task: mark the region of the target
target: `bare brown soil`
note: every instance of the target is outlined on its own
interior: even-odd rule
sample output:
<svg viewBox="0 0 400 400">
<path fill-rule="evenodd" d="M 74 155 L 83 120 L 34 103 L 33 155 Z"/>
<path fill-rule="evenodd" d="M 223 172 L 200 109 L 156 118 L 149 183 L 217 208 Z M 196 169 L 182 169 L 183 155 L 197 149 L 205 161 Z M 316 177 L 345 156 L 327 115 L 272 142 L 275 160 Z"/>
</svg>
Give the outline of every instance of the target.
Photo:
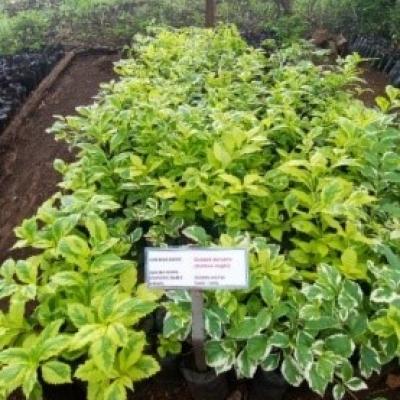
<svg viewBox="0 0 400 400">
<path fill-rule="evenodd" d="M 46 133 L 46 129 L 51 126 L 54 121 L 54 115 L 67 115 L 72 114 L 77 106 L 91 104 L 93 96 L 98 93 L 100 83 L 108 81 L 114 77 L 113 62 L 118 59 L 118 55 L 99 55 L 93 54 L 77 56 L 46 96 L 44 100 L 18 133 L 16 137 L 7 139 L 9 143 L 2 143 L 0 150 L 0 262 L 12 254 L 8 249 L 12 246 L 15 240 L 13 229 L 20 224 L 22 220 L 34 214 L 40 204 L 55 192 L 59 177 L 52 167 L 54 159 L 59 158 L 70 161 L 73 157 L 64 143 L 56 142 L 50 134 Z"/>
<path fill-rule="evenodd" d="M 376 105 L 375 100 L 376 97 L 381 96 L 385 94 L 385 87 L 389 84 L 389 80 L 388 75 L 378 70 L 372 69 L 373 68 L 364 67 L 361 76 L 365 81 L 361 86 L 364 91 L 358 96 L 367 106 L 371 107 Z"/>
</svg>

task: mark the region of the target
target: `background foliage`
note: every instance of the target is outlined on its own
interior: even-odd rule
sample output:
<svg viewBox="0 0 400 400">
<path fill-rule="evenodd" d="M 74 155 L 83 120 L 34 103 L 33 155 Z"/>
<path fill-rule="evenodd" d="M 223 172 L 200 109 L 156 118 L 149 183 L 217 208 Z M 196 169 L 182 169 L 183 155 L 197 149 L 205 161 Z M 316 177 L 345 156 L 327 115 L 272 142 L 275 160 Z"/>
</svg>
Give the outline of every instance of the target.
<svg viewBox="0 0 400 400">
<path fill-rule="evenodd" d="M 11 53 L 25 49 L 34 49 L 54 41 L 66 44 L 85 46 L 98 44 L 107 45 L 115 45 L 128 44 L 134 33 L 141 31 L 151 23 L 175 26 L 202 26 L 204 22 L 204 0 L 177 0 L 172 2 L 164 0 L 4 0 L 0 6 L 0 54 Z M 271 36 L 284 40 L 290 40 L 311 32 L 317 27 L 326 27 L 334 32 L 359 33 L 384 36 L 391 39 L 399 39 L 400 6 L 397 0 L 218 0 L 218 21 L 228 23 L 235 23 L 246 37 L 256 39 Z"/>
</svg>

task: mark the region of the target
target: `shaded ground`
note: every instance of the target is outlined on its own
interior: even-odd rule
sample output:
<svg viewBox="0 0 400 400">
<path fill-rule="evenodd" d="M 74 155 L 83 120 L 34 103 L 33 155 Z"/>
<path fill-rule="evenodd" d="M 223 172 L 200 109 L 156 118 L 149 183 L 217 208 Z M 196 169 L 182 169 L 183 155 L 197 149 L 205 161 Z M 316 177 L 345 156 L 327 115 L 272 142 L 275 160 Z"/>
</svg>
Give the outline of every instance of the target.
<svg viewBox="0 0 400 400">
<path fill-rule="evenodd" d="M 63 74 L 34 114 L 30 118 L 11 143 L 2 143 L 0 150 L 0 260 L 4 260 L 10 254 L 8 250 L 15 240 L 13 228 L 21 223 L 23 219 L 33 215 L 40 204 L 56 191 L 56 187 L 59 177 L 53 169 L 52 165 L 55 158 L 70 160 L 72 157 L 66 145 L 55 141 L 51 135 L 45 132 L 47 128 L 51 126 L 54 120 L 53 115 L 59 114 L 64 115 L 72 114 L 77 106 L 90 104 L 94 95 L 98 92 L 100 83 L 111 80 L 114 76 L 113 69 L 113 62 L 119 58 L 115 55 L 83 55 L 77 57 Z"/>
<path fill-rule="evenodd" d="M 366 82 L 361 85 L 363 89 L 367 89 L 358 96 L 366 105 L 371 107 L 376 105 L 375 100 L 376 97 L 384 95 L 386 86 L 389 85 L 389 80 L 388 75 L 378 70 L 370 68 L 364 68 L 361 76 Z"/>
</svg>

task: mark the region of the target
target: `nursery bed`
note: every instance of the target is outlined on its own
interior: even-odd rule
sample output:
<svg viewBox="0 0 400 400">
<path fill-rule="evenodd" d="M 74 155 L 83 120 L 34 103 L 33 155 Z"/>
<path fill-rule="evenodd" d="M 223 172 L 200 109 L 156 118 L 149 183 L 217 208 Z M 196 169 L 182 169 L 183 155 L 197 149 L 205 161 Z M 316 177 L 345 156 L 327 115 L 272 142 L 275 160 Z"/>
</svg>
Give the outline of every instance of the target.
<svg viewBox="0 0 400 400">
<path fill-rule="evenodd" d="M 137 385 L 134 392 L 129 394 L 128 400 L 193 400 L 184 380 L 180 376 L 175 374 L 172 376 L 167 372 L 163 372 L 150 379 Z M 380 377 L 374 376 L 369 383 L 371 389 L 354 394 L 354 397 L 347 395 L 344 400 L 376 400 L 380 399 L 393 400 L 400 400 L 400 388 L 390 389 L 385 382 L 387 377 L 383 375 Z M 59 386 L 48 387 L 46 391 L 46 400 L 85 400 L 86 397 L 83 391 L 77 386 L 70 385 L 61 387 Z M 287 391 L 282 400 L 322 400 L 319 396 L 308 389 L 305 384 L 299 388 L 291 388 Z M 248 390 L 246 382 L 239 382 L 236 387 L 231 387 L 231 392 L 226 400 L 252 400 L 248 394 Z M 10 400 L 23 400 L 23 398 L 16 393 Z M 400 379 L 399 371 L 391 376 Z M 324 400 L 331 400 L 331 397 L 325 395 Z M 266 396 L 265 400 L 280 400 L 267 397 Z"/>
<path fill-rule="evenodd" d="M 33 214 L 39 205 L 54 192 L 59 178 L 53 170 L 52 164 L 55 157 L 70 160 L 74 157 L 63 143 L 58 143 L 45 131 L 52 123 L 54 114 L 71 114 L 76 106 L 90 103 L 92 98 L 96 93 L 101 82 L 113 79 L 112 62 L 118 59 L 117 55 L 89 54 L 77 56 L 47 93 L 45 98 L 9 142 L 0 144 L 0 259 L 4 259 L 13 253 L 8 251 L 14 240 L 13 230 L 24 218 Z M 165 378 L 164 373 L 136 386 L 135 392 L 129 396 L 129 400 L 190 400 L 191 398 L 183 379 L 176 375 Z M 372 382 L 368 391 L 357 393 L 353 399 L 366 400 L 384 397 L 389 400 L 400 400 L 400 389 L 391 389 L 385 384 L 386 376 L 384 374 Z M 375 95 L 381 95 L 387 82 L 383 77 L 373 71 L 365 70 L 364 77 L 374 93 L 365 93 L 359 97 L 369 105 L 373 105 Z M 54 387 L 46 393 L 46 400 L 85 400 L 80 386 L 69 385 L 65 387 Z M 318 400 L 318 396 L 310 392 L 306 387 L 290 389 L 284 399 L 289 400 Z M 253 400 L 248 396 L 246 383 L 240 382 L 232 391 L 227 400 Z M 10 398 L 14 400 L 22 400 L 23 396 L 16 393 Z M 395 370 L 396 376 L 400 372 Z"/>
<path fill-rule="evenodd" d="M 65 143 L 57 142 L 45 131 L 54 121 L 53 115 L 58 114 L 64 115 L 71 114 L 77 106 L 90 103 L 93 96 L 97 93 L 100 83 L 108 81 L 115 76 L 111 64 L 119 58 L 116 54 L 87 54 L 76 56 L 70 65 L 50 89 L 46 97 L 18 131 L 16 137 L 1 138 L 0 145 L 0 262 L 13 254 L 9 250 L 15 239 L 13 230 L 23 219 L 32 215 L 40 204 L 54 192 L 59 178 L 52 166 L 54 158 L 73 159 Z M 374 98 L 384 93 L 384 89 L 388 82 L 387 75 L 372 69 L 366 68 L 363 73 L 363 77 L 366 81 L 365 87 L 370 89 L 359 96 L 369 106 L 375 105 Z"/>
<path fill-rule="evenodd" d="M 74 112 L 75 107 L 91 103 L 93 97 L 98 92 L 100 83 L 109 81 L 114 77 L 113 64 L 119 57 L 115 54 L 94 53 L 77 55 L 54 83 L 36 109 L 16 132 L 12 135 L 3 136 L 0 141 L 0 259 L 4 260 L 12 253 L 8 250 L 15 240 L 13 230 L 23 219 L 32 215 L 43 201 L 56 191 L 56 185 L 59 178 L 52 165 L 55 158 L 71 160 L 72 156 L 67 147 L 64 143 L 56 142 L 50 134 L 46 133 L 46 129 L 51 126 L 54 120 L 53 116 L 58 114 L 67 115 Z"/>
</svg>

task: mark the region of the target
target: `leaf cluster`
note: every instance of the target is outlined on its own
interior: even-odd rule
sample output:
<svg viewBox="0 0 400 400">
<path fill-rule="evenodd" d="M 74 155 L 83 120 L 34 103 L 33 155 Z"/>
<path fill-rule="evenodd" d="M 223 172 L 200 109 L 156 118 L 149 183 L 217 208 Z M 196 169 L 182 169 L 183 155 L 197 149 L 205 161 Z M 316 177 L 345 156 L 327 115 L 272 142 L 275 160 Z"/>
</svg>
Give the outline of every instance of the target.
<svg viewBox="0 0 400 400">
<path fill-rule="evenodd" d="M 332 382 L 335 399 L 341 399 L 346 392 L 365 388 L 363 380 L 399 354 L 399 196 L 399 131 L 395 115 L 388 113 L 397 104 L 399 92 L 389 87 L 387 99 L 378 101 L 380 108 L 367 108 L 347 91 L 356 84 L 357 56 L 349 57 L 333 69 L 310 62 L 310 48 L 298 44 L 269 55 L 247 46 L 234 27 L 222 26 L 215 30 L 187 29 L 154 29 L 151 36 L 138 36 L 130 58 L 115 66 L 121 78 L 104 86 L 94 105 L 78 109 L 78 116 L 60 118 L 50 131 L 75 147 L 79 153 L 76 162 L 69 164 L 57 159 L 54 166 L 63 176 L 60 192 L 42 206 L 36 215 L 16 229 L 19 247 L 29 246 L 39 250 L 40 255 L 3 266 L 2 297 L 11 297 L 9 314 L 3 314 L 5 328 L 9 320 L 21 321 L 7 333 L 3 348 L 23 348 L 55 319 L 64 321 L 59 330 L 70 338 L 69 346 L 56 355 L 62 359 L 83 360 L 74 376 L 89 383 L 89 398 L 123 398 L 127 386 L 158 371 L 154 360 L 142 354 L 144 337 L 134 328 L 139 319 L 154 310 L 158 296 L 135 282 L 144 245 L 161 246 L 191 244 L 232 247 L 245 246 L 250 250 L 250 290 L 234 292 L 220 291 L 206 293 L 207 363 L 219 373 L 234 367 L 239 376 L 252 377 L 258 367 L 268 370 L 279 368 L 290 384 L 297 386 L 304 380 L 321 396 Z M 158 354 L 178 353 L 191 332 L 190 298 L 186 292 L 171 292 L 163 305 L 167 311 Z M 37 302 L 34 313 L 25 319 L 20 304 L 32 300 Z M 47 360 L 37 359 L 35 371 Z M 24 383 L 19 377 L 9 389 Z M 126 353 L 141 354 L 132 360 Z M 19 320 L 11 313 L 21 312 Z M 11 365 L 7 358 L 3 370 Z"/>
</svg>

